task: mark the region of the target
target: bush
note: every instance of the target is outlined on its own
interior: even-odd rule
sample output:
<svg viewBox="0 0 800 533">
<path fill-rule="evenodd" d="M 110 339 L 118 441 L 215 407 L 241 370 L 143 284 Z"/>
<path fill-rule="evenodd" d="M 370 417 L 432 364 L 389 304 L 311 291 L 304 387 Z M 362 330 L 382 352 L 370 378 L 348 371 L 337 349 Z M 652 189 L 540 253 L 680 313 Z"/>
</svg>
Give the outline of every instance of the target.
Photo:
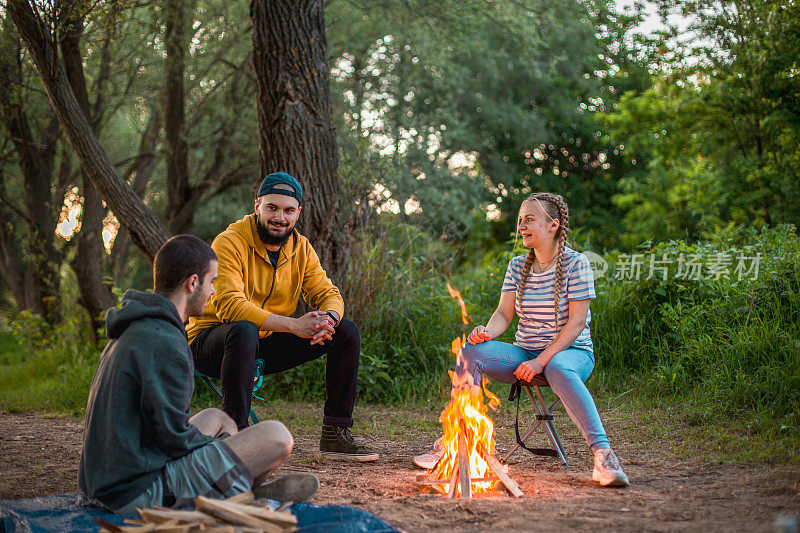
<svg viewBox="0 0 800 533">
<path fill-rule="evenodd" d="M 88 340 L 92 333 L 76 317 L 68 318 L 60 325 L 51 327 L 40 317 L 25 310 L 12 320 L 2 338 L 0 361 L 3 370 L 0 374 L 0 403 L 4 408 L 12 411 L 37 410 L 82 414 L 85 409 L 90 385 L 103 343 L 99 346 Z"/>
<path fill-rule="evenodd" d="M 671 275 L 667 280 L 656 279 L 628 282 L 608 278 L 599 283 L 600 294 L 593 307 L 593 334 L 598 353 L 598 366 L 617 387 L 627 386 L 635 376 L 650 395 L 667 396 L 691 393 L 700 410 L 718 416 L 735 417 L 752 414 L 763 423 L 800 436 L 800 398 L 796 395 L 800 387 L 800 241 L 793 227 L 787 226 L 759 233 L 727 230 L 711 236 L 703 243 L 691 245 L 681 242 L 662 243 L 651 250 L 655 254 L 697 254 L 701 263 L 708 266 L 721 253 L 754 255 L 763 254 L 757 279 L 680 280 Z"/>
</svg>

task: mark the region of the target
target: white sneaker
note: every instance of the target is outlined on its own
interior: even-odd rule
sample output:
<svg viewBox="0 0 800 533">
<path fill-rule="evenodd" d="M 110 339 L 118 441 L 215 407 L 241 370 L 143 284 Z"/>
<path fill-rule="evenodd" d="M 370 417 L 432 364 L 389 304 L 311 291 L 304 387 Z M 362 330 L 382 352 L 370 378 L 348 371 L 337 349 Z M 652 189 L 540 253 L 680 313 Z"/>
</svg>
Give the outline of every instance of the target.
<svg viewBox="0 0 800 533">
<path fill-rule="evenodd" d="M 412 460 L 413 464 L 421 468 L 431 470 L 434 468 L 441 458 L 444 452 L 439 440 L 437 440 L 432 450 L 426 453 L 415 456 Z"/>
<path fill-rule="evenodd" d="M 601 486 L 624 487 L 629 486 L 629 481 L 627 476 L 623 471 L 618 458 L 614 452 L 609 447 L 604 449 L 600 449 L 594 452 L 594 468 L 592 476 L 593 480 L 599 482 Z"/>
</svg>

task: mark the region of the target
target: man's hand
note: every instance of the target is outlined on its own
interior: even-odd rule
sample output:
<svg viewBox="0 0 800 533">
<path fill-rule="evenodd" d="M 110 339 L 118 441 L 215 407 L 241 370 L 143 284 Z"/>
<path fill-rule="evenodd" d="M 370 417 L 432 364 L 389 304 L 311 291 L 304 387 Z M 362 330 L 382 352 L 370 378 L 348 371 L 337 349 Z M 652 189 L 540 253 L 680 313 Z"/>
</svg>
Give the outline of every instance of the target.
<svg viewBox="0 0 800 533">
<path fill-rule="evenodd" d="M 294 320 L 294 327 L 292 333 L 300 337 L 311 339 L 311 344 L 321 343 L 332 338 L 334 331 L 331 318 L 322 311 L 312 311 Z"/>
<path fill-rule="evenodd" d="M 543 367 L 537 358 L 521 363 L 514 372 L 514 375 L 521 381 L 529 382 L 538 374 L 543 372 Z"/>
<path fill-rule="evenodd" d="M 488 333 L 483 325 L 477 325 L 474 329 L 470 334 L 467 339 L 469 343 L 473 345 L 481 343 L 492 339 L 494 337 Z"/>
<path fill-rule="evenodd" d="M 324 317 L 328 320 L 329 327 L 324 327 L 317 332 L 312 338 L 310 343 L 311 345 L 318 344 L 324 344 L 324 342 L 328 340 L 332 340 L 332 336 L 334 333 L 337 322 L 336 318 L 332 317 L 331 313 L 335 314 L 335 312 L 327 312 L 323 312 Z"/>
</svg>

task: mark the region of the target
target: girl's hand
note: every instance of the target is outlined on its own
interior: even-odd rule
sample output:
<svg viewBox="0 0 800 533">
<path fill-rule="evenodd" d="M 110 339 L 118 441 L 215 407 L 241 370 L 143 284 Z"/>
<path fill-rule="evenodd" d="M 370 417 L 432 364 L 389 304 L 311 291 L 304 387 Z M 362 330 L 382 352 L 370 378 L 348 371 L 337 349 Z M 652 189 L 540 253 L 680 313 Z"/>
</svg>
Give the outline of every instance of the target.
<svg viewBox="0 0 800 533">
<path fill-rule="evenodd" d="M 515 371 L 514 374 L 520 381 L 530 382 L 538 374 L 543 372 L 543 367 L 537 358 L 521 363 Z"/>
<path fill-rule="evenodd" d="M 473 345 L 487 341 L 492 339 L 494 337 L 488 333 L 483 325 L 477 325 L 474 329 L 470 334 L 467 339 L 469 343 Z"/>
</svg>

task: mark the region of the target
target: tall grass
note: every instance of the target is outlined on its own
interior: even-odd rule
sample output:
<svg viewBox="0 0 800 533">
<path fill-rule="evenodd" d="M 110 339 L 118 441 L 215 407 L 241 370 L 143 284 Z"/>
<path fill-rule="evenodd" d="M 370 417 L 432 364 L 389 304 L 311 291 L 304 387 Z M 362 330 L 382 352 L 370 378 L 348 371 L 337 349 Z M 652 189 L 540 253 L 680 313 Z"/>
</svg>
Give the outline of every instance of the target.
<svg viewBox="0 0 800 533">
<path fill-rule="evenodd" d="M 25 311 L 10 321 L 0 336 L 0 407 L 10 411 L 40 410 L 50 412 L 81 414 L 85 410 L 89 388 L 99 357 L 99 348 L 91 339 L 91 332 L 74 316 L 55 328 L 48 326 L 42 318 Z"/>
<path fill-rule="evenodd" d="M 662 243 L 651 250 L 656 255 L 696 254 L 703 265 L 715 261 L 719 253 L 755 255 L 763 254 L 757 279 L 680 280 L 671 273 L 667 280 L 655 279 L 630 282 L 608 279 L 598 284 L 600 295 L 593 306 L 594 325 L 593 335 L 597 349 L 598 366 L 608 384 L 617 388 L 638 387 L 649 395 L 680 401 L 685 398 L 692 403 L 692 408 L 703 417 L 738 417 L 745 423 L 768 429 L 776 436 L 800 440 L 800 264 L 800 242 L 794 227 L 784 227 L 758 234 L 723 232 L 713 235 L 706 243 L 690 245 L 680 242 Z"/>
</svg>

